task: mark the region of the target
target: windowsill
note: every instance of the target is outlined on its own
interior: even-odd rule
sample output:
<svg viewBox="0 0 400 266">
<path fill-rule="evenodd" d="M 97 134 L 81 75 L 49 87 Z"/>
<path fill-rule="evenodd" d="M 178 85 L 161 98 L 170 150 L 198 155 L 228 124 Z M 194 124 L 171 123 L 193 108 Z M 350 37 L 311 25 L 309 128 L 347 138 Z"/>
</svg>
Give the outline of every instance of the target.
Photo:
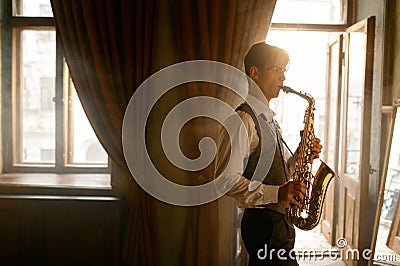
<svg viewBox="0 0 400 266">
<path fill-rule="evenodd" d="M 9 173 L 5 174 L 0 174 L 0 194 L 36 194 L 43 195 L 41 194 L 52 195 L 113 195 L 115 194 L 112 188 L 110 176 L 109 174 L 65 174 L 33 173 Z"/>
</svg>

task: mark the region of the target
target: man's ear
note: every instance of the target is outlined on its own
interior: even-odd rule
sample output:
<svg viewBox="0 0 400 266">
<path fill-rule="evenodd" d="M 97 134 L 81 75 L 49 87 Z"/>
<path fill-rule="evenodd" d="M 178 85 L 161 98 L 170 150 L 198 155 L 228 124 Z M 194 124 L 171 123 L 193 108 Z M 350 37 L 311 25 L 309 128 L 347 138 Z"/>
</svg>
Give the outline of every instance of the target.
<svg viewBox="0 0 400 266">
<path fill-rule="evenodd" d="M 250 69 L 249 73 L 250 77 L 254 80 L 258 80 L 258 68 L 255 66 L 251 66 Z"/>
</svg>

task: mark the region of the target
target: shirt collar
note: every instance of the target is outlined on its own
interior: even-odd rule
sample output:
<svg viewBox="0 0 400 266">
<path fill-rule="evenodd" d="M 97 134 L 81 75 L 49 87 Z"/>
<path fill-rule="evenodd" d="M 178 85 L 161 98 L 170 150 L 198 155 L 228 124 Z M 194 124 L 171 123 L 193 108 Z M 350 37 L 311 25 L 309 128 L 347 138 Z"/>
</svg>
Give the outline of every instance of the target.
<svg viewBox="0 0 400 266">
<path fill-rule="evenodd" d="M 264 99 L 260 99 L 250 94 L 248 94 L 246 98 L 246 101 L 252 109 L 255 112 L 256 116 L 264 116 L 264 118 L 268 121 L 272 121 L 276 114 L 269 108 L 269 104 L 268 100 Z"/>
</svg>

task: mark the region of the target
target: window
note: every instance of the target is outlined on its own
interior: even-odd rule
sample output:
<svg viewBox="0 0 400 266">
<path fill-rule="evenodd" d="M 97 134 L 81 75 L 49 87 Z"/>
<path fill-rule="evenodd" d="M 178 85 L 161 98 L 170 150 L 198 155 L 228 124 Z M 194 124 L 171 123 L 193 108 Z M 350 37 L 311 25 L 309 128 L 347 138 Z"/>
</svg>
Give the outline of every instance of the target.
<svg viewBox="0 0 400 266">
<path fill-rule="evenodd" d="M 38 17 L 52 17 L 53 15 L 51 5 L 49 0 L 12 0 L 13 2 L 12 9 L 13 16 Z"/>
<path fill-rule="evenodd" d="M 13 53 L 12 63 L 13 67 L 12 94 L 12 128 L 14 137 L 12 151 L 14 158 L 14 164 L 34 163 L 55 164 L 55 156 L 51 157 L 47 156 L 42 157 L 43 151 L 55 151 L 55 136 L 56 131 L 55 110 L 55 106 L 52 100 L 55 96 L 55 74 L 56 60 L 55 31 L 51 29 L 47 30 L 41 30 L 21 28 L 13 28 Z M 41 158 L 46 158 L 46 160 L 41 160 Z"/>
<path fill-rule="evenodd" d="M 343 0 L 277 0 L 272 20 L 272 23 L 289 23 L 312 24 L 343 24 L 345 21 L 343 14 L 345 13 L 344 10 L 347 6 L 345 5 Z"/>
<path fill-rule="evenodd" d="M 9 19 L 5 27 L 9 27 L 9 38 L 4 38 L 3 45 L 8 52 L 3 61 L 3 68 L 9 68 L 11 75 L 2 75 L 7 80 L 3 84 L 3 114 L 7 119 L 3 122 L 4 168 L 6 172 L 49 172 L 53 173 L 108 172 L 108 157 L 98 140 L 85 114 L 78 97 L 60 48 L 58 46 L 50 2 L 49 0 L 8 0 L 13 7 L 7 15 Z"/>
</svg>

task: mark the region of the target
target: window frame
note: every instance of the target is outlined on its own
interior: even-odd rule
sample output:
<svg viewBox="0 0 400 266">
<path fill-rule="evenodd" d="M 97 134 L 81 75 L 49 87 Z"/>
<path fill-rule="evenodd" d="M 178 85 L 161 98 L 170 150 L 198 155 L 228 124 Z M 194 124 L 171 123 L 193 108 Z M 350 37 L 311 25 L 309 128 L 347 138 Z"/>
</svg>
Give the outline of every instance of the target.
<svg viewBox="0 0 400 266">
<path fill-rule="evenodd" d="M 2 56 L 1 61 L 2 74 L 1 78 L 2 128 L 2 156 L 3 158 L 2 173 L 45 173 L 62 174 L 85 173 L 97 173 L 110 174 L 111 166 L 110 158 L 108 156 L 107 165 L 101 164 L 72 164 L 68 162 L 68 136 L 69 132 L 68 127 L 68 114 L 67 104 L 69 99 L 68 90 L 64 85 L 66 69 L 64 66 L 64 57 L 57 32 L 56 37 L 55 96 L 53 99 L 55 106 L 55 162 L 51 164 L 19 163 L 22 160 L 17 160 L 18 152 L 13 151 L 14 147 L 22 147 L 21 145 L 17 146 L 21 138 L 17 136 L 16 132 L 21 126 L 22 121 L 16 121 L 15 114 L 20 104 L 13 95 L 16 91 L 17 82 L 17 74 L 20 57 L 15 44 L 19 36 L 18 31 L 27 30 L 55 30 L 55 22 L 53 17 L 37 17 L 13 16 L 13 0 L 7 0 L 3 2 L 3 11 L 1 25 L 2 29 L 1 44 L 1 52 Z M 16 129 L 12 126 L 16 124 Z"/>
<path fill-rule="evenodd" d="M 321 24 L 315 23 L 317 24 L 297 23 L 271 23 L 271 29 L 280 30 L 303 31 L 314 31 L 337 32 L 345 32 L 347 27 L 355 22 L 355 10 L 354 6 L 355 4 L 355 0 L 341 0 L 342 6 L 341 11 L 343 18 L 343 22 L 338 24 Z"/>
</svg>

